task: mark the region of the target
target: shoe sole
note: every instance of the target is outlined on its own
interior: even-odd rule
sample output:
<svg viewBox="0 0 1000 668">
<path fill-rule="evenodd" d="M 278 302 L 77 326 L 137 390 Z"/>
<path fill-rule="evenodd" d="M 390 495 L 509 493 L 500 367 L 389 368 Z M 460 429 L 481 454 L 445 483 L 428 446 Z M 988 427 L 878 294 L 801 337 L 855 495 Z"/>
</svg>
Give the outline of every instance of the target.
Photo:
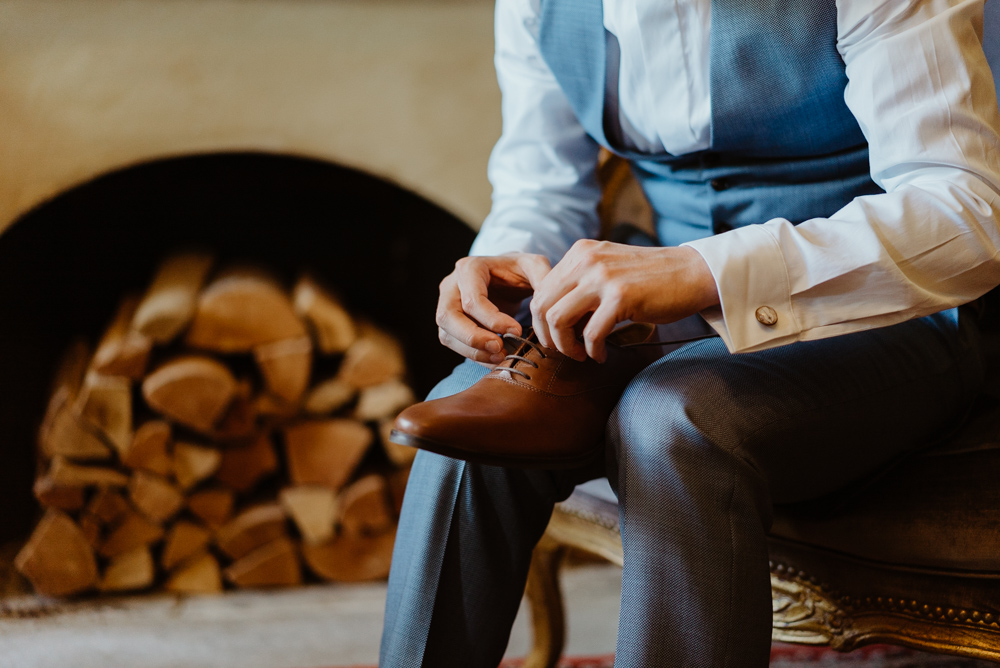
<svg viewBox="0 0 1000 668">
<path fill-rule="evenodd" d="M 520 468 L 541 469 L 553 470 L 579 468 L 593 462 L 604 453 L 603 445 L 579 455 L 551 457 L 521 457 L 497 455 L 463 450 L 442 444 L 417 436 L 393 429 L 388 440 L 396 444 L 425 450 L 448 457 L 486 465 Z"/>
</svg>

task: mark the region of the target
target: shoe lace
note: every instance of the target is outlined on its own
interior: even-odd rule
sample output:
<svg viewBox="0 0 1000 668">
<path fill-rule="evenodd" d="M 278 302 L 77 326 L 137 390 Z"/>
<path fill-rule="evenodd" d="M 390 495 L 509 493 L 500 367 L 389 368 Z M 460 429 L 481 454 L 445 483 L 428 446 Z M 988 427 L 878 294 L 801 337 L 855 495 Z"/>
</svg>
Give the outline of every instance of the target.
<svg viewBox="0 0 1000 668">
<path fill-rule="evenodd" d="M 531 380 L 531 376 L 525 372 L 514 367 L 519 362 L 523 362 L 537 369 L 539 365 L 534 361 L 516 353 L 522 351 L 526 345 L 539 354 L 542 359 L 546 358 L 545 354 L 542 350 L 540 345 L 527 338 L 508 333 L 502 334 L 502 339 L 507 340 L 512 340 L 519 344 L 514 354 L 510 354 L 506 356 L 504 361 L 513 360 L 509 367 L 503 368 L 510 373 L 519 375 L 523 377 L 527 380 Z"/>
<path fill-rule="evenodd" d="M 509 354 L 505 356 L 504 362 L 513 360 L 509 366 L 503 367 L 504 371 L 521 376 L 527 380 L 531 380 L 531 376 L 523 370 L 515 368 L 517 363 L 523 362 L 536 369 L 540 367 L 537 363 L 523 355 L 519 355 L 516 353 L 524 351 L 526 356 L 529 351 L 524 350 L 526 345 L 543 359 L 547 357 L 540 344 L 533 340 L 534 332 L 528 338 L 508 333 L 502 334 L 502 339 L 515 341 L 518 345 L 514 354 Z M 622 348 L 631 348 L 651 346 L 660 346 L 674 344 L 684 344 L 711 338 L 719 337 L 716 332 L 712 332 L 682 339 L 660 340 L 656 339 L 630 343 L 618 344 Z"/>
</svg>

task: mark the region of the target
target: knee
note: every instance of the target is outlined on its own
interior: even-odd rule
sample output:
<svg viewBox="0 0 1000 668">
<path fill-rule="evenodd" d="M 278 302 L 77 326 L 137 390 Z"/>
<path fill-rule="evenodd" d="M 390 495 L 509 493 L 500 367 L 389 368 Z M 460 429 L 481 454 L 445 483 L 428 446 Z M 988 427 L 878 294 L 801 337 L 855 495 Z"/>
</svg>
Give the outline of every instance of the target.
<svg viewBox="0 0 1000 668">
<path fill-rule="evenodd" d="M 658 469 L 672 461 L 702 459 L 715 461 L 715 466 L 738 463 L 741 457 L 738 432 L 727 421 L 726 399 L 707 374 L 672 368 L 666 359 L 641 372 L 627 387 L 609 420 L 607 436 L 618 457 L 620 465 L 626 461 L 641 468 L 646 462 Z"/>
</svg>

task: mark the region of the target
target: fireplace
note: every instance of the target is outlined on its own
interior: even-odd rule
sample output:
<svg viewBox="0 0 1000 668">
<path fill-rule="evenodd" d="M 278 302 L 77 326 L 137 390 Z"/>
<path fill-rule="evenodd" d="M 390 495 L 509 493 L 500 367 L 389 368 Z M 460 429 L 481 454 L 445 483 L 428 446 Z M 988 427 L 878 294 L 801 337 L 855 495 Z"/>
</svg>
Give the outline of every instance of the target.
<svg viewBox="0 0 1000 668">
<path fill-rule="evenodd" d="M 63 194 L 25 216 L 0 237 L 0 347 L 5 373 L 0 383 L 0 427 L 6 435 L 6 464 L 0 472 L 0 503 L 4 504 L 0 537 L 5 541 L 25 534 L 37 512 L 30 488 L 34 469 L 33 435 L 42 416 L 54 364 L 73 338 L 81 334 L 96 339 L 123 293 L 143 290 L 154 267 L 167 251 L 199 247 L 215 251 L 220 263 L 251 263 L 270 268 L 289 284 L 301 270 L 307 270 L 338 289 L 348 307 L 395 333 L 403 341 L 416 393 L 425 393 L 447 368 L 453 356 L 438 344 L 433 319 L 437 283 L 469 247 L 473 232 L 448 212 L 398 187 L 356 171 L 313 160 L 255 154 L 228 154 L 164 160 L 110 174 Z"/>
<path fill-rule="evenodd" d="M 221 265 L 237 261 L 261 264 L 287 282 L 306 269 L 339 291 L 348 307 L 393 332 L 403 341 L 416 393 L 424 393 L 457 359 L 438 345 L 433 320 L 437 282 L 471 244 L 471 227 L 489 208 L 484 162 L 498 131 L 498 104 L 491 64 L 491 4 L 481 1 L 305 3 L 297 0 L 168 2 L 36 2 L 13 0 L 0 6 L 0 57 L 5 66 L 0 113 L 0 322 L 0 428 L 5 437 L 5 466 L 0 469 L 0 546 L 24 539 L 38 516 L 32 493 L 35 432 L 44 411 L 51 376 L 62 350 L 79 334 L 96 340 L 125 291 L 142 291 L 158 261 L 171 250 L 201 248 L 215 252 Z"/>
</svg>

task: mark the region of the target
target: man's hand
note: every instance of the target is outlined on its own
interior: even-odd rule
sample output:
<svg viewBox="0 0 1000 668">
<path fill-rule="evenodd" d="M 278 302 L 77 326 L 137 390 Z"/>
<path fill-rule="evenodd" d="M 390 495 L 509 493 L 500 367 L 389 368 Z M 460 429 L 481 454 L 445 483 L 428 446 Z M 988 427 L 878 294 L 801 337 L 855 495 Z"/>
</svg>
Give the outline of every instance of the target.
<svg viewBox="0 0 1000 668">
<path fill-rule="evenodd" d="M 457 261 L 455 270 L 441 282 L 436 318 L 441 343 L 469 359 L 486 364 L 496 364 L 504 360 L 503 345 L 500 334 L 506 333 L 521 334 L 521 326 L 513 317 L 523 300 L 530 295 L 550 271 L 550 264 L 545 256 L 523 253 L 513 253 L 494 257 L 468 257 Z"/>
<path fill-rule="evenodd" d="M 670 323 L 720 303 L 715 282 L 707 264 L 698 252 L 688 247 L 651 248 L 585 240 L 576 243 L 536 288 L 531 304 L 534 329 L 542 345 L 555 348 L 580 362 L 589 356 L 600 362 L 606 360 L 605 339 L 618 323 L 627 320 L 656 323 Z M 582 326 L 583 344 L 577 339 Z"/>
</svg>

